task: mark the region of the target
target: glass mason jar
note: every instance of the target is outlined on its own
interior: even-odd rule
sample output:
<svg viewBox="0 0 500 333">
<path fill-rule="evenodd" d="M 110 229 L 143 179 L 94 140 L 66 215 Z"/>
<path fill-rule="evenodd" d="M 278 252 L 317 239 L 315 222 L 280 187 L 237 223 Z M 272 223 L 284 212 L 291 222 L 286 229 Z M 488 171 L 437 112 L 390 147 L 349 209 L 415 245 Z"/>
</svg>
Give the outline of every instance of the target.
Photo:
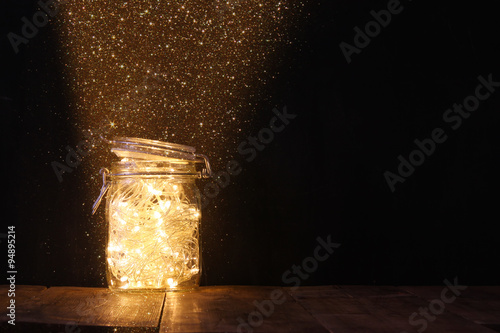
<svg viewBox="0 0 500 333">
<path fill-rule="evenodd" d="M 122 160 L 112 163 L 111 170 L 101 169 L 103 177 L 103 187 L 94 207 L 94 213 L 106 192 L 106 218 L 108 225 L 108 235 L 106 255 L 108 288 L 118 290 L 145 290 L 149 289 L 172 290 L 185 290 L 199 286 L 201 266 L 199 234 L 201 217 L 201 197 L 194 180 L 211 175 L 210 165 L 206 156 L 196 153 L 192 147 L 158 141 L 135 138 L 116 138 L 107 142 L 111 144 L 111 150 Z M 206 165 L 201 171 L 197 171 L 197 163 Z"/>
</svg>

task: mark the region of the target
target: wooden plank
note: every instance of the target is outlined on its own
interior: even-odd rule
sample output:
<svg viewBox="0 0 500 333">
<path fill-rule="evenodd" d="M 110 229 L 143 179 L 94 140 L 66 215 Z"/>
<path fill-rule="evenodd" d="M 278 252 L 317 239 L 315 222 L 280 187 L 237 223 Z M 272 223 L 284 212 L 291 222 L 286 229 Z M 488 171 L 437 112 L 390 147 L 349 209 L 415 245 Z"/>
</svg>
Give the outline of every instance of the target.
<svg viewBox="0 0 500 333">
<path fill-rule="evenodd" d="M 18 333 L 22 332 L 33 333 L 158 333 L 158 327 L 125 327 L 103 326 L 79 326 L 74 324 L 72 325 L 52 324 L 42 323 L 24 323 L 26 322 L 19 323 L 14 326 L 9 325 L 5 322 L 0 324 L 0 332 L 5 333 Z"/>
<path fill-rule="evenodd" d="M 430 305 L 430 301 L 415 297 L 400 297 L 398 298 L 371 298 L 359 299 L 364 303 L 371 308 L 376 315 L 385 319 L 391 319 L 391 321 L 398 323 L 398 328 L 403 325 L 402 331 L 407 332 L 413 332 L 424 331 L 428 333 L 455 332 L 458 333 L 470 333 L 474 332 L 483 333 L 493 333 L 493 331 L 461 317 L 449 310 L 448 304 L 443 303 L 444 309 L 435 304 Z M 428 317 L 421 314 L 422 309 L 428 313 Z M 417 313 L 412 322 L 410 322 L 410 317 Z"/>
<path fill-rule="evenodd" d="M 460 290 L 460 298 L 464 298 L 481 300 L 485 300 L 500 299 L 500 286 L 469 286 L 464 290 Z M 444 285 L 440 286 L 405 286 L 399 287 L 402 289 L 422 298 L 427 299 L 432 299 L 439 295 L 443 289 L 448 286 Z"/>
<path fill-rule="evenodd" d="M 447 307 L 450 311 L 467 319 L 476 323 L 484 325 L 495 325 L 500 326 L 500 299 L 492 300 L 479 300 L 465 299 L 458 298 L 457 301 L 451 304 Z"/>
<path fill-rule="evenodd" d="M 396 332 L 415 332 L 425 326 L 425 333 L 452 332 L 458 332 L 462 333 L 469 332 L 493 333 L 493 331 L 469 321 L 446 310 L 441 314 L 434 316 L 433 320 L 427 320 L 420 316 L 414 319 L 423 319 L 427 322 L 410 323 L 410 317 L 414 312 L 418 312 L 420 308 L 429 307 L 429 301 L 406 293 L 402 293 L 398 288 L 389 287 L 349 286 L 344 286 L 340 288 L 353 297 L 314 297 L 310 292 L 311 298 L 297 298 L 298 302 L 306 309 L 325 327 L 331 332 L 341 332 L 345 333 L 358 332 L 371 332 L 375 333 Z M 298 293 L 307 293 L 307 289 Z M 356 295 L 363 295 L 362 298 Z"/>
<path fill-rule="evenodd" d="M 45 289 L 46 291 L 48 287 L 42 286 L 19 285 L 15 287 L 15 299 L 16 303 L 20 303 L 30 299 L 30 298 L 39 296 Z M 4 316 L 7 312 L 6 306 L 7 307 L 11 299 L 8 294 L 10 289 L 9 285 L 1 285 L 0 288 L 0 307 L 1 305 L 0 314 L 2 317 L 0 320 L 1 321 L 5 320 Z"/>
<path fill-rule="evenodd" d="M 121 332 L 177 332 L 181 333 L 196 332 L 237 332 L 240 324 L 240 332 L 311 332 L 325 333 L 378 332 L 411 333 L 420 330 L 426 333 L 450 332 L 463 333 L 473 332 L 492 333 L 500 327 L 500 287 L 469 287 L 453 302 L 445 304 L 445 310 L 438 314 L 429 313 L 434 318 L 423 323 L 424 316 L 418 315 L 410 324 L 410 315 L 428 307 L 432 301 L 440 299 L 442 290 L 447 286 L 411 287 L 367 286 L 325 286 L 292 288 L 270 287 L 228 286 L 202 287 L 193 291 L 164 293 L 160 292 L 140 293 L 118 293 L 102 288 L 55 287 L 48 289 L 42 286 L 16 286 L 16 327 L 7 324 L 6 310 L 9 300 L 7 294 L 9 286 L 3 284 L 0 288 L 0 303 L 2 307 L 2 319 L 0 323 L 0 331 L 10 332 L 23 331 L 36 332 L 71 333 L 83 332 L 110 333 L 117 329 Z M 273 293 L 283 293 L 278 297 L 284 301 L 281 305 L 271 301 Z"/>
<path fill-rule="evenodd" d="M 16 310 L 19 305 L 30 301 L 36 301 L 41 294 L 43 292 L 48 289 L 44 286 L 20 285 L 15 287 L 15 297 L 11 298 L 15 300 Z M 0 307 L 1 305 L 0 314 L 0 322 L 8 321 L 7 312 L 7 305 L 8 307 L 11 299 L 8 295 L 10 288 L 8 285 L 0 285 Z"/>
<path fill-rule="evenodd" d="M 471 286 L 466 289 L 460 291 L 461 294 L 452 302 L 446 306 L 447 310 L 476 323 L 489 326 L 500 326 L 500 286 Z M 420 286 L 405 286 L 403 288 L 411 293 L 429 301 L 440 298 L 443 290 L 447 286 L 434 286 L 430 287 Z M 449 291 L 447 297 L 454 296 Z"/>
<path fill-rule="evenodd" d="M 396 316 L 392 313 L 385 313 L 372 304 L 369 298 L 337 297 L 339 298 L 314 298 L 300 299 L 299 303 L 306 309 L 325 327 L 331 332 L 340 332 L 344 333 L 359 332 L 371 332 L 375 333 L 390 332 L 400 332 L 404 329 L 408 319 L 403 316 Z"/>
<path fill-rule="evenodd" d="M 57 287 L 52 287 L 38 295 L 19 303 L 16 309 L 16 322 L 57 324 L 69 326 L 107 326 L 130 327 L 157 327 L 161 313 L 162 304 L 164 299 L 164 293 L 143 293 L 113 292 L 106 288 Z"/>
<path fill-rule="evenodd" d="M 297 300 L 311 298 L 334 298 L 345 297 L 352 298 L 352 296 L 347 293 L 342 287 L 336 286 L 330 285 L 332 286 L 312 286 L 293 288 L 295 287 L 289 287 L 283 288 Z"/>
<path fill-rule="evenodd" d="M 377 286 L 355 285 L 345 285 L 340 287 L 344 292 L 353 297 L 396 297 L 407 296 L 411 295 L 409 292 L 401 288 L 393 286 Z"/>
<path fill-rule="evenodd" d="M 308 332 L 327 333 L 328 331 L 322 326 L 282 288 L 277 287 L 225 286 L 217 286 L 213 287 L 202 287 L 197 290 L 188 292 L 167 293 L 159 332 L 253 332 L 257 333 L 262 332 Z M 275 298 L 280 304 L 271 303 L 274 293 L 283 295 Z M 265 304 L 264 308 L 258 308 L 261 304 Z"/>
</svg>

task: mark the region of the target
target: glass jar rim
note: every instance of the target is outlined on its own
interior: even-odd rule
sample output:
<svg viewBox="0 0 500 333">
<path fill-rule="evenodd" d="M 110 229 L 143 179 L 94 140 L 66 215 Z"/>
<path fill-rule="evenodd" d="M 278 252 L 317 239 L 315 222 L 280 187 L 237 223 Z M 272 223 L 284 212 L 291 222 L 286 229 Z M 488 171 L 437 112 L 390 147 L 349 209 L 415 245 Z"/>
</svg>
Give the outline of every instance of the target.
<svg viewBox="0 0 500 333">
<path fill-rule="evenodd" d="M 153 176 L 157 177 L 166 176 L 170 177 L 181 176 L 195 176 L 199 178 L 208 178 L 212 176 L 212 172 L 208 157 L 202 154 L 195 153 L 195 148 L 189 146 L 155 140 L 146 139 L 131 137 L 115 137 L 112 141 L 101 136 L 102 139 L 112 146 L 111 151 L 121 158 L 121 161 L 116 163 L 125 163 L 129 162 L 142 163 L 171 163 L 178 163 L 192 166 L 198 163 L 203 165 L 202 171 L 196 171 L 197 168 L 176 170 L 161 169 L 155 170 L 122 170 L 125 172 L 112 173 L 106 168 L 101 168 L 100 173 L 103 178 L 103 185 L 100 193 L 93 205 L 92 215 L 96 211 L 104 195 L 107 191 L 111 183 L 107 179 L 107 175 L 111 178 L 116 177 L 146 176 L 148 177 Z"/>
<path fill-rule="evenodd" d="M 202 177 L 202 173 L 196 170 L 196 165 L 197 161 L 190 161 L 174 159 L 164 160 L 141 160 L 126 159 L 119 161 L 112 162 L 111 169 L 107 175 L 110 179 L 135 176 L 142 177 L 148 177 L 155 176 L 159 177 L 164 176 L 181 176 L 194 177 L 198 178 Z"/>
<path fill-rule="evenodd" d="M 147 139 L 132 137 L 116 137 L 111 140 L 105 139 L 111 146 L 111 151 L 121 158 L 129 158 L 143 160 L 168 160 L 175 159 L 193 161 L 199 160 L 199 154 L 195 153 L 196 149 L 190 146 L 156 140 Z"/>
</svg>

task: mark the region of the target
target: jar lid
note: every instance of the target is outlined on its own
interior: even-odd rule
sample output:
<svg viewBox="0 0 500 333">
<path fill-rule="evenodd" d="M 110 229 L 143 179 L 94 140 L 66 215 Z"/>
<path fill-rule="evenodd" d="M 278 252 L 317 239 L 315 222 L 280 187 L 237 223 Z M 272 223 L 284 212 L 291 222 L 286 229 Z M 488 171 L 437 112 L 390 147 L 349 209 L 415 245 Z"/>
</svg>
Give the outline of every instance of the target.
<svg viewBox="0 0 500 333">
<path fill-rule="evenodd" d="M 182 160 L 195 161 L 199 159 L 199 154 L 195 154 L 196 148 L 189 146 L 155 140 L 146 139 L 131 137 L 117 137 L 112 140 L 104 139 L 112 146 L 111 151 L 121 158 L 125 158 L 147 160 L 162 160 L 177 159 Z"/>
<path fill-rule="evenodd" d="M 185 161 L 204 164 L 204 168 L 200 171 L 190 174 L 202 178 L 207 178 L 212 176 L 211 168 L 207 156 L 201 154 L 195 153 L 195 148 L 189 146 L 147 139 L 131 137 L 115 137 L 112 141 L 101 136 L 102 139 L 111 145 L 111 151 L 124 161 L 137 160 L 148 162 L 161 161 L 177 163 Z M 110 182 L 107 179 L 108 176 L 115 177 L 125 177 L 143 175 L 151 176 L 152 175 L 180 175 L 174 171 L 164 170 L 155 170 L 146 172 L 125 172 L 117 174 L 110 173 L 108 169 L 103 168 L 99 171 L 103 178 L 103 185 L 100 193 L 93 205 L 92 215 L 96 211 L 104 195 L 110 186 Z M 184 172 L 181 172 L 182 175 L 188 175 Z"/>
</svg>

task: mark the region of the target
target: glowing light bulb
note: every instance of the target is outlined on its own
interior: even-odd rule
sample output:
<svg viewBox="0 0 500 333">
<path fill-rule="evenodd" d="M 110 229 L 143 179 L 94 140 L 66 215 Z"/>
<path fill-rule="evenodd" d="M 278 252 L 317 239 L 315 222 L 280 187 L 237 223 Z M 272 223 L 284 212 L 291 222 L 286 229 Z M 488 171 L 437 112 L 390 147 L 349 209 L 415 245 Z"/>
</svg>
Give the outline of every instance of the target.
<svg viewBox="0 0 500 333">
<path fill-rule="evenodd" d="M 168 278 L 167 281 L 167 285 L 168 283 L 169 287 L 173 288 L 177 286 L 178 283 L 171 278 Z"/>
<path fill-rule="evenodd" d="M 151 185 L 147 185 L 147 187 L 149 191 L 150 192 L 155 195 L 161 195 L 162 193 L 162 191 L 156 189 Z"/>
<path fill-rule="evenodd" d="M 160 208 L 164 211 L 165 211 L 169 209 L 171 205 L 171 201 L 160 201 Z"/>
</svg>

